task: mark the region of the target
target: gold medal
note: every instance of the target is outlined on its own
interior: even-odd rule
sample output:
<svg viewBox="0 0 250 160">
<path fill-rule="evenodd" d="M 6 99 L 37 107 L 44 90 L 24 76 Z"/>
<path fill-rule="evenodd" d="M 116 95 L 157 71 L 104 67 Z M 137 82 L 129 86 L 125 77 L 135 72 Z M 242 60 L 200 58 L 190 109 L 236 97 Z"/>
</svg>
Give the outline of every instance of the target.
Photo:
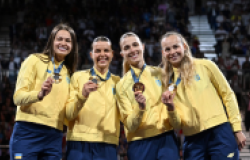
<svg viewBox="0 0 250 160">
<path fill-rule="evenodd" d="M 143 93 L 145 89 L 145 85 L 142 83 L 138 82 L 134 84 L 133 87 L 133 91 L 135 92 L 139 91 Z"/>
<path fill-rule="evenodd" d="M 57 84 L 61 82 L 62 80 L 62 76 L 58 73 L 54 73 L 52 77 L 55 84 L 56 83 Z"/>
<path fill-rule="evenodd" d="M 97 84 L 99 84 L 101 82 L 100 78 L 97 76 L 92 76 L 88 79 Z"/>
</svg>

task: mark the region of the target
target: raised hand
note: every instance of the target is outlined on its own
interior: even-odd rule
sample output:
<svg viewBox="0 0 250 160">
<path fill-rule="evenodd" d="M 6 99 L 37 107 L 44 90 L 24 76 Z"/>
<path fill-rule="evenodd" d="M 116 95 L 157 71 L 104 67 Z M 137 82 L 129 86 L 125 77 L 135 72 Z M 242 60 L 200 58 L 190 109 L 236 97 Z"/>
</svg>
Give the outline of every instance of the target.
<svg viewBox="0 0 250 160">
<path fill-rule="evenodd" d="M 41 100 L 50 93 L 52 88 L 53 80 L 51 77 L 48 77 L 46 81 L 44 81 L 43 86 L 42 84 L 41 90 L 38 95 L 38 99 Z"/>
<path fill-rule="evenodd" d="M 168 91 L 165 91 L 162 95 L 162 99 L 161 97 L 162 103 L 164 103 L 167 107 L 168 111 L 173 111 L 175 109 L 174 106 L 173 100 L 175 95 L 175 93 L 167 90 Z"/>
<path fill-rule="evenodd" d="M 84 84 L 82 91 L 82 95 L 85 97 L 88 97 L 90 93 L 97 90 L 98 86 L 98 84 L 97 84 L 92 81 L 88 81 L 88 82 Z"/>
<path fill-rule="evenodd" d="M 135 95 L 135 100 L 139 103 L 139 107 L 141 110 L 145 110 L 146 106 L 146 99 L 142 93 L 141 91 L 137 91 L 133 94 Z"/>
</svg>

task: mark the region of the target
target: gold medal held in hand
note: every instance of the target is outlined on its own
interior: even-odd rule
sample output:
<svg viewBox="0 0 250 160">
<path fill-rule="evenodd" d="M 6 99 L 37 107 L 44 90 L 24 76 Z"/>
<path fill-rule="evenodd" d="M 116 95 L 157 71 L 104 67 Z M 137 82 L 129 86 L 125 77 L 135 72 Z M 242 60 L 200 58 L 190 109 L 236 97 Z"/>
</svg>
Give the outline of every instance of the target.
<svg viewBox="0 0 250 160">
<path fill-rule="evenodd" d="M 133 91 L 135 92 L 140 91 L 142 94 L 144 92 L 145 88 L 144 84 L 139 82 L 138 82 L 134 84 L 133 87 Z"/>
<path fill-rule="evenodd" d="M 58 73 L 54 73 L 52 77 L 55 84 L 56 83 L 57 84 L 61 82 L 62 80 L 62 76 Z"/>
<path fill-rule="evenodd" d="M 99 84 L 101 82 L 100 78 L 97 76 L 92 76 L 88 79 L 97 84 Z"/>
</svg>

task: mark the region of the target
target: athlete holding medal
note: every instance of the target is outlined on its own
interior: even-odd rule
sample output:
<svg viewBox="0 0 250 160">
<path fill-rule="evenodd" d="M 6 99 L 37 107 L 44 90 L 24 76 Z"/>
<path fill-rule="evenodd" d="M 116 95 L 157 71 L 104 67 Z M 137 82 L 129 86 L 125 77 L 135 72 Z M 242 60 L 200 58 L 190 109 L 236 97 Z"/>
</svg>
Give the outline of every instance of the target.
<svg viewBox="0 0 250 160">
<path fill-rule="evenodd" d="M 76 72 L 72 77 L 70 87 L 70 97 L 67 102 L 66 109 L 66 116 L 69 121 L 69 124 L 67 134 L 67 145 L 66 158 L 69 160 L 117 160 L 116 146 L 119 142 L 120 124 L 120 118 L 117 105 L 116 106 L 115 89 L 116 84 L 120 79 L 120 77 L 114 75 L 109 72 L 109 66 L 113 57 L 113 52 L 111 43 L 108 38 L 102 36 L 94 39 L 92 46 L 92 50 L 90 54 L 93 60 L 94 64 L 93 68 L 87 70 Z"/>
<path fill-rule="evenodd" d="M 42 54 L 32 54 L 23 62 L 17 79 L 16 90 L 14 96 L 14 103 L 17 105 L 16 120 L 10 142 L 10 156 L 11 160 L 17 159 L 28 160 L 60 160 L 62 157 L 62 149 L 63 127 L 65 116 L 65 107 L 69 94 L 69 90 L 70 76 L 74 73 L 76 66 L 78 53 L 76 36 L 72 28 L 65 24 L 58 24 L 52 31 L 45 49 Z M 51 74 L 55 72 L 55 76 Z"/>
<path fill-rule="evenodd" d="M 127 140 L 129 145 L 127 154 L 129 160 L 178 160 L 179 158 L 178 149 L 175 136 L 171 126 L 168 121 L 168 115 L 164 105 L 161 101 L 162 90 L 161 75 L 161 69 L 156 67 L 149 66 L 145 64 L 143 57 L 144 46 L 137 35 L 131 32 L 128 32 L 123 35 L 120 40 L 121 54 L 124 58 L 123 69 L 124 76 L 117 85 L 117 98 L 122 122 L 124 123 Z"/>
<path fill-rule="evenodd" d="M 166 104 L 170 119 L 169 120 L 171 124 L 176 130 L 181 128 L 185 136 L 184 147 L 184 160 L 228 160 L 239 160 L 239 154 L 238 149 L 242 149 L 244 147 L 246 139 L 241 130 L 241 119 L 236 98 L 227 81 L 217 66 L 209 60 L 192 58 L 189 47 L 185 39 L 179 34 L 175 32 L 168 32 L 164 35 L 163 35 L 161 40 L 163 68 L 166 76 L 164 78 L 164 83 L 169 86 L 162 96 L 162 102 Z M 223 105 L 224 103 L 227 114 L 225 112 Z"/>
</svg>

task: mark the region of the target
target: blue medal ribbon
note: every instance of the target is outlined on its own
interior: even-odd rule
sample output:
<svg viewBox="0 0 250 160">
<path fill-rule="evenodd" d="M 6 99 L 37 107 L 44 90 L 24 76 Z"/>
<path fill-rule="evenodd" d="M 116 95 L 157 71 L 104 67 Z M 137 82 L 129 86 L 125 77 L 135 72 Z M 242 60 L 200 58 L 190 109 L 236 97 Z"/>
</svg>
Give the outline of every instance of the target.
<svg viewBox="0 0 250 160">
<path fill-rule="evenodd" d="M 57 69 L 55 69 L 55 66 L 54 57 L 51 58 L 54 68 L 54 74 L 59 74 L 63 66 L 63 64 L 64 62 L 61 63 Z"/>
<path fill-rule="evenodd" d="M 135 83 L 138 83 L 141 75 L 145 68 L 146 68 L 146 64 L 144 64 L 140 73 L 138 77 L 137 78 L 134 71 L 131 67 L 131 72 L 133 79 Z"/>
<path fill-rule="evenodd" d="M 176 87 L 180 84 L 181 80 L 181 76 L 179 76 L 176 81 L 175 83 Z M 170 77 L 169 84 L 172 84 L 173 83 L 171 79 Z"/>
<path fill-rule="evenodd" d="M 111 74 L 108 70 L 108 72 L 105 79 L 104 79 L 95 73 L 94 68 L 93 69 L 92 67 L 90 71 L 92 76 L 98 76 L 99 77 L 101 81 L 105 81 L 109 79 L 111 76 Z"/>
</svg>

